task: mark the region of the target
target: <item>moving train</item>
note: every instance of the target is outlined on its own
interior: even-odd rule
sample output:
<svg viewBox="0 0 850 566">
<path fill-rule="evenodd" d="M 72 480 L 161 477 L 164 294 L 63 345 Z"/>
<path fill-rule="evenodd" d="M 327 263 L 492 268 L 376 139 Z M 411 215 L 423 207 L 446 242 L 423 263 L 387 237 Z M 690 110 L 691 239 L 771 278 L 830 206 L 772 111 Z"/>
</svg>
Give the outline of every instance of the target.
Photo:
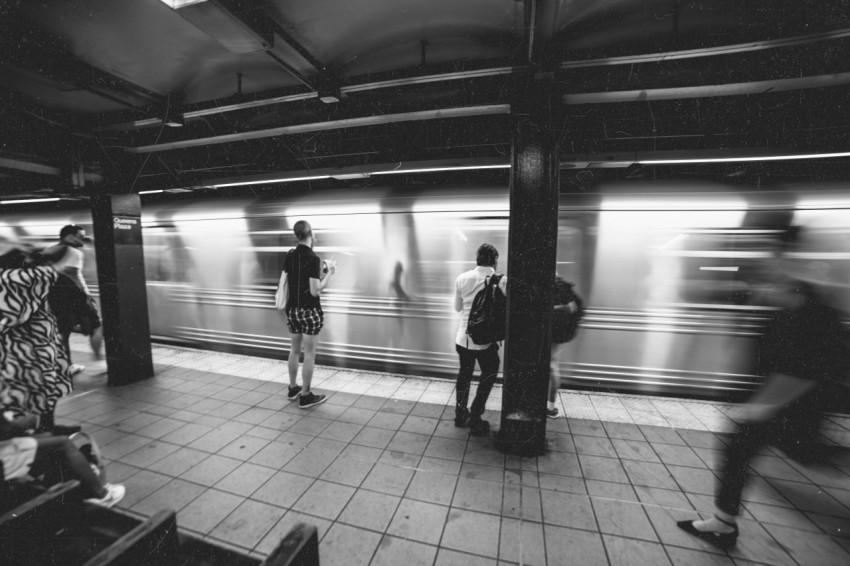
<svg viewBox="0 0 850 566">
<path fill-rule="evenodd" d="M 380 188 L 317 191 L 298 195 L 247 199 L 219 198 L 143 203 L 143 239 L 151 331 L 153 340 L 270 357 L 285 357 L 290 343 L 283 315 L 275 309 L 273 297 L 286 251 L 296 245 L 291 228 L 298 219 L 309 220 L 317 237 L 316 253 L 337 260 L 337 274 L 321 297 L 327 320 L 319 345 L 317 363 L 333 366 L 453 378 L 458 367 L 453 342 L 458 316 L 453 309 L 453 282 L 458 274 L 474 266 L 475 250 L 482 241 L 494 244 L 501 254 L 499 270 L 511 275 L 508 261 L 508 187 L 447 186 L 418 190 L 389 186 Z M 809 245 L 797 254 L 825 263 L 831 274 L 830 299 L 845 312 L 850 301 L 842 281 L 850 281 L 850 198 L 841 186 L 789 187 L 774 191 L 750 191 L 702 183 L 604 184 L 583 192 L 560 195 L 557 272 L 575 285 L 587 308 L 582 327 L 560 361 L 564 387 L 724 399 L 738 398 L 755 388 L 761 379 L 752 373 L 755 342 L 775 307 L 760 301 L 752 283 L 789 226 L 805 226 Z M 62 224 L 77 223 L 95 237 L 88 209 L 2 214 L 0 237 L 16 237 L 40 246 L 53 242 Z M 93 246 L 87 248 L 85 275 L 95 291 L 96 270 Z"/>
</svg>

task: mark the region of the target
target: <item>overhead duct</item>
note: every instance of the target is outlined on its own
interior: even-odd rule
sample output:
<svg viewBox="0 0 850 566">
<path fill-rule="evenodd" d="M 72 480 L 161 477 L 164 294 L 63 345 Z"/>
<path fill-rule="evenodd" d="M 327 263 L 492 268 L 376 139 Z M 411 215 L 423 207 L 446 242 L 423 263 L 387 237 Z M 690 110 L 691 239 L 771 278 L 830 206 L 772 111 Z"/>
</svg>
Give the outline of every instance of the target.
<svg viewBox="0 0 850 566">
<path fill-rule="evenodd" d="M 243 54 L 271 49 L 274 44 L 273 33 L 270 25 L 262 25 L 262 18 L 258 18 L 255 26 L 249 26 L 241 20 L 225 7 L 214 0 L 175 5 L 171 2 L 164 2 L 173 7 L 178 14 L 218 42 L 229 51 L 236 54 Z"/>
</svg>

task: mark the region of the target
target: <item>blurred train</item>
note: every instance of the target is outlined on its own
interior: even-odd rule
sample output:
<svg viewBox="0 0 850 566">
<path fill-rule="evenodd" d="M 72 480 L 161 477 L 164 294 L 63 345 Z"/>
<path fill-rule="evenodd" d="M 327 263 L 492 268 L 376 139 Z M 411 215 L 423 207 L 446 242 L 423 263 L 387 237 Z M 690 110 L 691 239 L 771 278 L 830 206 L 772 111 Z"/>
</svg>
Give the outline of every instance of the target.
<svg viewBox="0 0 850 566">
<path fill-rule="evenodd" d="M 489 241 L 501 251 L 500 268 L 508 274 L 508 188 L 434 187 L 419 191 L 395 187 L 320 191 L 295 196 L 253 199 L 202 199 L 144 204 L 142 221 L 150 321 L 153 340 L 238 353 L 284 358 L 290 344 L 284 318 L 272 303 L 285 252 L 295 245 L 291 228 L 298 219 L 309 220 L 317 236 L 316 253 L 337 260 L 338 272 L 321 298 L 327 319 L 318 350 L 318 363 L 340 367 L 453 378 L 458 367 L 453 342 L 458 317 L 452 306 L 454 277 L 473 266 L 477 245 Z M 755 342 L 774 307 L 760 303 L 750 284 L 788 226 L 806 226 L 811 245 L 801 253 L 830 265 L 834 279 L 850 281 L 850 197 L 844 187 L 791 187 L 773 192 L 680 183 L 643 185 L 634 183 L 593 187 L 585 193 L 560 195 L 557 272 L 575 284 L 588 309 L 579 332 L 560 361 L 564 387 L 730 399 L 753 390 L 760 380 L 752 371 Z M 38 246 L 53 241 L 61 226 L 72 221 L 93 234 L 89 210 L 4 214 L 0 222 L 0 236 L 22 238 Z M 845 285 L 832 285 L 831 300 L 842 309 L 849 303 Z M 90 284 L 96 280 L 94 250 L 88 246 L 85 275 Z"/>
</svg>

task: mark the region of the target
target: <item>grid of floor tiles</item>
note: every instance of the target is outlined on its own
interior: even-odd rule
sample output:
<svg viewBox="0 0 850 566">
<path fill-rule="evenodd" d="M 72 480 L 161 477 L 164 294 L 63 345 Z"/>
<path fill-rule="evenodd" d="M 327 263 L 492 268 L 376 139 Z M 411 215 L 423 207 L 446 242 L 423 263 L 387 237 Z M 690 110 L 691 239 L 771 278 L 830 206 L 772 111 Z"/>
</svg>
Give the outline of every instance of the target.
<svg viewBox="0 0 850 566">
<path fill-rule="evenodd" d="M 120 507 L 147 516 L 163 508 L 177 509 L 179 527 L 226 545 L 264 557 L 295 522 L 309 522 L 319 527 L 322 565 L 432 565 L 595 564 L 630 565 L 755 564 L 844 565 L 850 563 L 850 457 L 839 453 L 831 466 L 806 469 L 768 449 L 753 465 L 754 477 L 746 490 L 739 545 L 726 554 L 679 531 L 674 522 L 711 510 L 718 451 L 735 416 L 735 406 L 643 397 L 561 393 L 560 408 L 568 417 L 548 421 L 549 453 L 533 460 L 504 455 L 494 450 L 491 438 L 476 438 L 452 425 L 452 383 L 318 367 L 314 387 L 329 396 L 328 402 L 305 412 L 286 400 L 285 364 L 276 361 L 168 347 L 154 346 L 156 377 L 128 387 L 104 387 L 103 363 L 92 363 L 82 341 L 74 339 L 74 361 L 89 363 L 75 394 L 59 403 L 60 422 L 80 422 L 97 438 L 109 460 L 108 478 L 125 483 L 129 492 Z M 829 433 L 837 443 L 850 436 L 846 419 L 833 419 Z M 501 389 L 495 388 L 489 409 L 499 409 Z M 488 416 L 498 426 L 497 412 Z"/>
</svg>

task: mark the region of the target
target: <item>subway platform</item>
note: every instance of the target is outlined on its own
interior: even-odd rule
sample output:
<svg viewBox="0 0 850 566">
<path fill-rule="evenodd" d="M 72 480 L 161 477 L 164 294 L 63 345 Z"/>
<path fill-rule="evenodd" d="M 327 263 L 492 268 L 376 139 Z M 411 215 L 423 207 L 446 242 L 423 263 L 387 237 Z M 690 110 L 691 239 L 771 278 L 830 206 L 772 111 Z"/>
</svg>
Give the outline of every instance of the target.
<svg viewBox="0 0 850 566">
<path fill-rule="evenodd" d="M 98 440 L 108 460 L 107 477 L 128 487 L 120 509 L 146 517 L 164 508 L 176 509 L 179 528 L 241 552 L 264 558 L 293 525 L 301 521 L 318 526 L 322 566 L 393 565 L 697 565 L 850 565 L 850 451 L 837 451 L 830 465 L 806 469 L 769 448 L 752 464 L 753 477 L 745 490 L 738 545 L 727 553 L 679 531 L 676 521 L 710 513 L 720 448 L 740 409 L 734 405 L 651 397 L 560 391 L 558 409 L 564 417 L 547 421 L 548 454 L 534 459 L 507 456 L 493 449 L 493 438 L 476 438 L 453 426 L 453 383 L 444 381 L 324 367 L 316 368 L 313 389 L 328 396 L 328 402 L 307 411 L 286 400 L 286 362 L 154 344 L 155 378 L 125 387 L 106 387 L 105 362 L 94 361 L 83 337 L 72 336 L 73 360 L 88 366 L 77 378 L 77 391 L 60 402 L 57 414 L 60 424 L 79 423 Z M 850 447 L 850 418 L 831 418 L 825 434 L 835 444 Z M 493 389 L 486 417 L 497 427 L 502 388 Z"/>
</svg>

